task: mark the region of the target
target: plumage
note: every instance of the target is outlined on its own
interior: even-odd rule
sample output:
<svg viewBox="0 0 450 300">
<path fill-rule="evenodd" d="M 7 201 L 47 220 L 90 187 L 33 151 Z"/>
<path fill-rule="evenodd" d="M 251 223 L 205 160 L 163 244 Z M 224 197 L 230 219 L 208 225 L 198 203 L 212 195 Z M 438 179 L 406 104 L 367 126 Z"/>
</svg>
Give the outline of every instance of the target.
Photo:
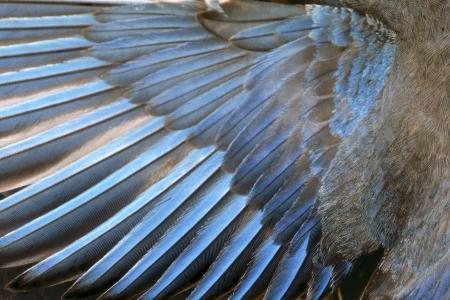
<svg viewBox="0 0 450 300">
<path fill-rule="evenodd" d="M 283 253 L 283 246 L 280 244 L 275 242 L 270 238 L 269 238 L 263 242 L 257 250 L 245 274 L 244 274 L 229 299 L 252 299 L 260 294 L 265 289 L 268 284 L 272 274 Z"/>
<path fill-rule="evenodd" d="M 150 142 L 148 138 L 158 131 L 162 129 L 163 123 L 161 119 L 155 119 L 145 123 L 132 134 L 128 134 L 117 138 L 92 152 L 81 159 L 75 161 L 51 175 L 46 177 L 37 184 L 28 187 L 23 189 L 6 200 L 1 202 L 1 211 L 2 229 L 7 230 L 21 225 L 27 220 L 40 213 L 44 212 L 57 205 L 59 201 L 63 201 L 69 199 L 81 191 L 82 187 L 88 183 L 94 184 L 105 177 L 112 168 L 116 168 L 127 163 L 127 157 L 132 157 L 143 150 Z M 38 206 L 33 203 L 40 203 L 46 198 L 52 198 L 52 201 L 47 201 Z M 18 214 L 19 210 L 23 213 Z"/>
<path fill-rule="evenodd" d="M 0 38 L 4 41 L 10 42 L 39 39 L 44 37 L 65 36 L 72 34 L 76 34 L 82 28 L 95 24 L 95 19 L 92 14 L 72 14 L 74 15 L 48 16 L 44 16 L 13 18 L 4 18 L 0 20 Z"/>
<path fill-rule="evenodd" d="M 144 299 L 163 298 L 181 288 L 188 283 L 200 272 L 211 263 L 218 253 L 225 242 L 230 236 L 245 213 L 246 203 L 242 196 L 236 196 L 221 207 L 215 214 L 211 216 L 204 226 L 200 229 L 198 234 L 191 241 L 189 245 L 176 259 L 167 269 L 155 285 L 147 292 L 143 296 Z"/>
<path fill-rule="evenodd" d="M 202 186 L 216 170 L 217 166 L 220 161 L 220 155 L 213 155 L 211 158 L 211 149 L 205 149 L 203 150 L 195 151 L 184 160 L 174 167 L 170 175 L 162 179 L 150 187 L 140 195 L 136 201 L 125 207 L 115 215 L 115 217 L 107 221 L 97 230 L 86 236 L 87 239 L 98 238 L 99 234 L 108 234 L 114 238 L 119 239 L 132 228 L 142 219 L 144 214 L 152 209 L 157 210 L 152 214 L 158 216 L 153 219 L 152 227 L 147 227 L 152 230 L 156 236 L 168 228 L 162 226 L 164 221 L 176 218 L 180 213 L 180 209 L 194 192 Z M 106 273 L 107 269 L 103 265 L 112 260 L 121 258 L 110 254 L 109 259 L 105 258 L 103 262 L 94 267 L 83 275 L 67 293 L 66 297 L 76 294 L 81 296 L 93 289 L 97 286 L 97 289 L 105 283 L 102 277 L 102 272 Z M 168 201 L 181 190 L 187 192 L 184 197 L 179 197 L 176 203 Z M 85 246 L 86 240 L 81 240 L 73 243 L 73 249 L 78 249 Z M 112 242 L 97 259 L 99 259 L 114 245 Z M 61 260 L 61 255 L 65 255 L 64 251 L 59 255 L 55 254 L 53 259 Z M 114 230 L 121 230 L 122 235 L 117 237 L 118 233 L 110 232 Z M 200 175 L 202 179 L 193 184 L 192 183 L 193 178 L 199 179 Z M 123 230 L 115 226 L 122 226 L 124 223 L 126 227 Z M 133 225 L 125 224 L 133 219 Z M 103 268 L 104 272 L 96 271 Z M 189 191 L 185 190 L 188 186 Z"/>
<path fill-rule="evenodd" d="M 70 161 L 68 154 L 74 151 L 78 146 L 95 137 L 99 137 L 103 134 L 102 130 L 123 124 L 127 119 L 138 115 L 140 110 L 138 106 L 132 104 L 125 100 L 109 104 L 68 121 L 53 126 L 52 128 L 44 130 L 29 137 L 2 147 L 0 151 L 0 163 L 2 167 L 1 173 L 7 180 L 1 190 L 6 191 L 12 188 L 18 188 L 28 184 L 35 178 L 35 168 L 41 166 L 43 171 L 51 167 L 59 161 Z M 14 172 L 20 170 L 22 176 L 16 176 Z M 17 165 L 17 161 L 22 161 L 23 164 Z M 80 154 L 75 151 L 74 156 Z M 45 173 L 40 174 L 41 178 Z"/>
<path fill-rule="evenodd" d="M 296 248 L 291 245 L 279 263 L 264 297 L 272 299 L 287 299 L 291 298 L 299 292 L 303 284 L 308 281 L 311 265 L 311 254 L 308 253 L 314 240 L 313 234 L 309 230 L 299 231 L 303 234 L 296 234 L 300 237 L 301 243 Z M 310 229 L 310 226 L 302 226 L 305 228 Z"/>
<path fill-rule="evenodd" d="M 135 159 L 109 176 L 104 180 L 64 204 L 8 233 L 0 239 L 1 257 L 7 261 L 6 265 L 12 266 L 26 262 L 33 262 L 37 259 L 45 257 L 49 249 L 57 249 L 60 243 L 64 243 L 67 238 L 72 240 L 81 234 L 97 225 L 107 218 L 113 212 L 124 205 L 129 197 L 144 185 L 152 169 L 152 164 L 169 152 L 173 150 L 183 142 L 182 137 L 185 132 L 177 132 L 162 138 L 154 147 L 149 149 Z M 78 226 L 78 231 L 72 231 L 70 236 L 64 231 L 72 227 L 75 222 L 79 222 L 84 219 L 90 222 L 82 222 L 83 226 Z M 34 245 L 33 249 L 28 248 L 29 242 Z M 124 197 L 121 193 L 127 192 Z"/>
<path fill-rule="evenodd" d="M 411 1 L 321 0 L 292 1 L 196 0 L 25 0 L 0 3 L 0 192 L 6 197 L 0 200 L 0 268 L 28 266 L 5 287 L 13 293 L 68 283 L 72 285 L 60 296 L 65 299 L 167 299 L 171 298 L 206 299 L 224 298 L 239 299 L 319 299 L 340 289 L 359 257 L 384 247 L 383 261 L 365 283 L 364 298 L 447 299 L 449 294 L 449 190 L 449 115 L 450 8 L 444 0 Z"/>
<path fill-rule="evenodd" d="M 254 247 L 261 241 L 261 237 L 264 233 L 264 228 L 260 221 L 261 217 L 261 213 L 249 213 L 243 221 L 230 240 L 225 245 L 215 261 L 211 264 L 208 270 L 189 296 L 190 299 L 202 299 L 216 297 L 224 293 L 232 285 L 233 281 L 240 277 L 246 266 L 240 263 L 241 258 L 249 257 Z"/>
<path fill-rule="evenodd" d="M 15 70 L 23 68 L 32 67 L 38 65 L 66 60 L 79 56 L 81 51 L 93 45 L 92 43 L 81 37 L 74 36 L 76 37 L 63 37 L 59 39 L 40 40 L 1 46 L 0 47 L 0 55 L 1 69 L 3 72 Z"/>
</svg>

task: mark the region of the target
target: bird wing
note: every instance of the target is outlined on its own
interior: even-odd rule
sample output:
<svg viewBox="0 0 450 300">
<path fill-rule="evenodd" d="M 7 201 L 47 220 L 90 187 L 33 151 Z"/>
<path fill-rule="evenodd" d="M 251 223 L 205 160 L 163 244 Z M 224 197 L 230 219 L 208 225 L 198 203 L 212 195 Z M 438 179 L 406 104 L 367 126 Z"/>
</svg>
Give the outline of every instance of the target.
<svg viewBox="0 0 450 300">
<path fill-rule="evenodd" d="M 395 53 L 395 45 L 380 37 L 371 19 L 350 10 L 320 6 L 298 6 L 248 1 L 229 1 L 214 10 L 201 1 L 153 1 L 145 4 L 125 5 L 125 1 L 4 2 L 0 11 L 0 144 L 0 190 L 10 195 L 0 202 L 0 266 L 5 267 L 35 264 L 8 285 L 11 290 L 25 290 L 76 280 L 64 297 L 72 299 L 101 294 L 101 299 L 115 299 L 143 295 L 144 299 L 165 298 L 181 291 L 189 291 L 191 298 L 210 298 L 233 290 L 231 298 L 251 298 L 263 292 L 270 298 L 290 297 L 299 293 L 309 280 L 309 297 L 320 297 L 330 286 L 334 288 L 351 268 L 351 262 L 340 260 L 328 266 L 314 261 L 319 251 L 321 217 L 317 199 L 330 165 L 343 142 L 348 140 L 376 107 Z"/>
</svg>

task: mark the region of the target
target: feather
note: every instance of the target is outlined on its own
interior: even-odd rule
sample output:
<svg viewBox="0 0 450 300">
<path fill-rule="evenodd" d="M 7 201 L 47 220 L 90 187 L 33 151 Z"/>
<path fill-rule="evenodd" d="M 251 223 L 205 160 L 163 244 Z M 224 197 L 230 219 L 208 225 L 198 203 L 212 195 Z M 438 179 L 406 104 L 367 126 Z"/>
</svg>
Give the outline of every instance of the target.
<svg viewBox="0 0 450 300">
<path fill-rule="evenodd" d="M 53 3 L 24 3 L 27 1 L 20 1 L 22 2 L 2 3 L 2 9 L 0 13 L 0 18 L 11 18 L 28 17 L 51 16 L 74 15 L 89 13 L 96 9 L 96 6 L 86 6 L 73 4 Z"/>
<path fill-rule="evenodd" d="M 68 87 L 64 90 L 56 91 L 52 93 L 45 93 L 44 95 L 31 98 L 29 101 L 15 101 L 10 105 L 5 105 L 0 108 L 0 135 L 5 136 L 23 128 L 27 128 L 31 126 L 37 126 L 37 123 L 44 122 L 57 118 L 58 114 L 67 113 L 76 110 L 81 110 L 107 102 L 108 98 L 113 96 L 115 88 L 100 80 L 78 85 Z"/>
<path fill-rule="evenodd" d="M 194 150 L 183 160 L 172 168 L 168 176 L 158 181 L 143 192 L 133 201 L 100 225 L 94 230 L 32 267 L 10 283 L 9 287 L 23 290 L 35 286 L 44 286 L 51 285 L 72 279 L 73 275 L 84 271 L 103 256 L 117 242 L 138 223 L 147 212 L 153 209 L 162 209 L 158 206 L 166 205 L 169 198 L 183 190 L 186 196 L 191 194 L 215 172 L 221 160 L 220 155 L 211 155 L 213 149 L 209 148 Z M 65 298 L 83 295 L 83 279 L 81 279 L 66 293 Z M 170 208 L 173 212 L 182 205 L 185 199 L 180 198 L 177 207 L 174 202 Z M 197 179 L 196 184 L 192 184 L 193 178 Z M 77 272 L 74 268 L 75 262 L 77 266 Z"/>
<path fill-rule="evenodd" d="M 159 70 L 145 77 L 134 84 L 129 94 L 130 98 L 134 101 L 140 103 L 145 103 L 155 95 L 163 91 L 177 83 L 190 78 L 195 75 L 202 72 L 208 72 L 210 67 L 220 64 L 239 59 L 244 55 L 242 52 L 231 49 L 227 49 L 215 52 L 196 57 L 192 57 L 179 63 L 171 65 L 165 68 Z"/>
<path fill-rule="evenodd" d="M 247 221 L 244 222 L 225 246 L 219 255 L 189 296 L 189 299 L 202 299 L 217 296 L 220 292 L 225 290 L 232 285 L 233 281 L 237 279 L 245 268 L 245 266 L 239 263 L 239 260 L 250 256 L 253 248 L 258 244 L 263 232 L 263 227 L 260 220 L 261 214 L 257 212 L 254 214 L 250 214 Z"/>
<path fill-rule="evenodd" d="M 143 1 L 144 3 L 137 2 L 132 5 L 114 6 L 103 9 L 96 14 L 97 19 L 102 22 L 108 22 L 115 21 L 119 19 L 134 19 L 138 17 L 159 16 L 179 16 L 196 15 L 198 11 L 204 9 L 204 4 L 199 1 L 165 2 L 153 2 Z"/>
<path fill-rule="evenodd" d="M 124 298 L 131 297 L 144 291 L 149 282 L 155 282 L 162 270 L 166 269 L 177 255 L 185 248 L 203 222 L 205 217 L 227 196 L 229 184 L 229 175 L 218 174 L 215 179 L 214 183 L 208 188 L 206 192 L 202 193 L 198 200 L 189 207 L 177 221 L 177 223 L 166 232 L 158 242 L 152 246 L 142 258 L 122 277 L 107 291 L 99 299 Z M 154 223 L 154 220 L 145 217 L 140 224 L 132 233 L 143 234 L 143 228 L 148 228 L 148 222 Z"/>
<path fill-rule="evenodd" d="M 285 20 L 274 22 L 267 22 L 261 25 L 242 30 L 235 34 L 230 38 L 230 42 L 239 47 L 245 49 L 251 49 L 255 51 L 267 51 L 278 47 L 307 35 L 313 25 L 310 17 L 300 16 L 301 17 L 291 18 Z"/>
<path fill-rule="evenodd" d="M 302 285 L 307 281 L 309 274 L 308 247 L 311 242 L 311 235 L 307 233 L 300 247 L 294 251 L 288 251 L 282 258 L 278 266 L 267 290 L 265 296 L 268 299 L 288 299 L 292 297 L 301 289 Z"/>
<path fill-rule="evenodd" d="M 221 84 L 224 85 L 226 81 L 242 73 L 247 67 L 242 60 L 234 60 L 209 68 L 206 72 L 202 72 L 189 78 L 179 85 L 179 89 L 175 90 L 167 90 L 157 95 L 151 99 L 147 105 L 148 109 L 155 114 L 167 114 L 184 105 L 189 102 L 193 98 L 200 97 L 209 93 L 216 87 Z M 215 93 L 219 95 L 227 96 L 227 92 L 220 93 L 220 90 Z M 242 87 L 242 78 L 237 78 L 240 82 L 240 85 L 236 87 Z"/>
<path fill-rule="evenodd" d="M 259 295 L 263 291 L 268 284 L 273 273 L 283 253 L 283 248 L 281 244 L 277 243 L 271 238 L 269 236 L 256 251 L 249 267 L 230 297 L 230 299 L 253 299 Z"/>
<path fill-rule="evenodd" d="M 122 207 L 145 182 L 146 178 L 152 170 L 151 164 L 181 144 L 186 136 L 186 132 L 180 132 L 165 136 L 154 148 L 149 149 L 134 160 L 112 174 L 105 180 L 87 190 L 83 193 L 51 211 L 16 229 L 0 238 L 1 266 L 15 266 L 37 261 L 43 258 L 53 251 L 61 247 L 65 242 L 74 240 L 103 221 L 109 216 Z M 74 224 L 83 224 L 76 231 L 74 229 Z M 34 246 L 32 252 L 28 246 L 31 242 Z M 70 236 L 66 234 L 67 230 L 72 231 Z M 122 194 L 127 191 L 129 192 L 124 196 Z M 140 176 L 136 176 L 138 172 Z"/>
<path fill-rule="evenodd" d="M 44 65 L 37 67 L 22 69 L 18 71 L 13 71 L 0 74 L 0 92 L 3 98 L 14 96 L 27 95 L 48 88 L 65 84 L 71 81 L 97 75 L 110 64 L 95 58 L 83 57 L 59 63 Z"/>
<path fill-rule="evenodd" d="M 143 56 L 120 65 L 108 72 L 107 79 L 110 82 L 115 85 L 122 86 L 126 86 L 144 77 L 149 74 L 178 61 L 191 57 L 226 48 L 228 45 L 215 40 L 203 40 L 195 42 L 182 42 L 155 52 Z M 166 101 L 154 99 L 156 103 Z"/>
<path fill-rule="evenodd" d="M 155 119 L 144 123 L 133 133 L 117 137 L 117 138 L 69 165 L 59 170 L 53 174 L 28 187 L 14 194 L 0 202 L 0 226 L 3 232 L 6 232 L 21 225 L 35 217 L 51 209 L 73 197 L 79 193 L 85 188 L 98 182 L 105 177 L 111 169 L 117 168 L 126 163 L 128 159 L 124 156 L 133 156 L 132 152 L 139 153 L 145 149 L 145 144 L 150 144 L 144 141 L 158 131 L 162 129 L 163 123 L 162 119 Z"/>
<path fill-rule="evenodd" d="M 135 264 L 146 252 L 157 244 L 159 238 L 172 226 L 174 222 L 180 218 L 184 218 L 186 226 L 190 220 L 195 227 L 202 217 L 200 214 L 193 219 L 188 219 L 184 216 L 186 207 L 190 209 L 190 217 L 194 212 L 194 208 L 203 203 L 204 214 L 208 212 L 208 207 L 217 203 L 224 194 L 223 186 L 226 176 L 220 179 L 220 175 L 215 174 L 214 176 L 209 175 L 210 177 L 206 183 L 199 181 L 195 186 L 191 193 L 179 198 L 178 203 L 172 203 L 170 200 L 177 188 L 171 193 L 146 215 L 138 226 L 132 231 L 97 263 L 80 278 L 68 293 L 67 298 L 70 295 L 82 295 L 95 293 L 106 289 L 123 276 L 129 267 Z M 166 247 L 177 246 L 171 243 L 177 242 L 177 237 L 182 240 L 183 236 L 175 236 L 176 232 L 172 230 L 172 238 L 163 242 L 158 247 Z M 210 199 L 211 202 L 205 204 L 206 197 L 200 198 L 203 190 L 209 191 L 217 191 L 216 199 Z M 198 198 L 202 200 L 200 204 L 191 201 Z M 186 180 L 187 185 L 196 177 Z M 137 236 L 138 228 L 145 228 L 145 231 L 140 230 Z M 183 247 L 174 247 L 181 251 Z M 129 252 L 133 255 L 123 255 Z M 192 228 L 185 228 L 182 230 L 187 230 Z M 192 235 L 192 229 L 189 234 Z"/>
<path fill-rule="evenodd" d="M 0 186 L 0 190 L 7 190 L 16 187 L 20 187 L 20 181 L 16 184 L 14 179 L 23 178 L 23 174 L 19 177 L 13 176 L 19 170 L 25 172 L 39 166 L 43 167 L 56 160 L 61 160 L 66 155 L 90 139 L 101 134 L 104 128 L 121 124 L 127 119 L 139 114 L 139 107 L 124 100 L 103 107 L 74 119 L 15 143 L 0 148 L 0 156 L 1 176 L 9 177 L 9 180 L 4 181 L 2 186 Z M 17 163 L 20 160 L 21 164 Z"/>
<path fill-rule="evenodd" d="M 46 64 L 68 60 L 75 58 L 81 55 L 81 51 L 93 45 L 92 43 L 81 37 L 76 36 L 74 37 L 64 37 L 57 39 L 41 40 L 0 46 L 0 62 L 1 64 L 0 71 L 5 72 Z"/>
<path fill-rule="evenodd" d="M 277 161 L 260 176 L 253 186 L 250 194 L 251 202 L 255 203 L 256 206 L 262 207 L 266 202 L 270 200 L 273 196 L 294 172 L 296 168 L 302 169 L 306 168 L 308 158 L 304 154 L 305 149 L 301 144 L 301 135 L 298 134 L 300 128 L 295 128 L 290 135 L 289 139 L 284 146 L 283 153 Z"/>
<path fill-rule="evenodd" d="M 226 102 L 228 100 L 240 92 L 242 88 L 242 81 L 243 77 L 241 72 L 235 74 L 234 73 L 230 79 L 218 85 L 207 92 L 206 93 L 192 99 L 166 117 L 166 126 L 173 130 L 179 130 L 185 128 L 191 127 L 195 125 L 205 118 L 211 113 Z"/>
<path fill-rule="evenodd" d="M 241 91 L 240 93 L 234 95 L 229 99 L 221 106 L 203 120 L 198 123 L 193 129 L 190 136 L 190 142 L 196 146 L 201 147 L 210 144 L 214 144 L 215 138 L 220 130 L 224 125 L 228 115 L 233 111 L 241 99 L 245 98 L 245 92 Z"/>
<path fill-rule="evenodd" d="M 187 42 L 200 41 L 210 37 L 210 34 L 198 29 L 191 29 L 186 29 L 172 30 L 160 36 L 155 34 L 139 35 L 132 35 L 112 40 L 104 41 L 92 47 L 89 51 L 91 55 L 106 61 L 119 62 L 124 62 L 129 60 L 156 50 L 164 49 L 172 45 Z M 95 35 L 90 37 L 91 40 L 98 42 Z"/>
<path fill-rule="evenodd" d="M 332 277 L 333 271 L 333 267 L 331 266 L 327 266 L 329 267 L 325 267 L 317 273 L 313 272 L 313 274 L 308 290 L 308 294 L 307 299 L 316 300 L 320 299 L 325 293 L 325 292 L 329 285 Z"/>
<path fill-rule="evenodd" d="M 238 196 L 234 196 L 230 200 L 213 215 L 199 231 L 195 238 L 190 243 L 190 244 L 167 269 L 157 282 L 149 291 L 144 294 L 143 299 L 163 299 L 187 284 L 201 271 L 210 264 L 217 255 L 223 245 L 230 236 L 241 218 L 246 205 L 243 197 Z"/>
<path fill-rule="evenodd" d="M 96 24 L 95 18 L 90 14 L 80 14 L 78 15 L 46 16 L 11 18 L 0 18 L 0 40 L 11 42 L 18 42 L 31 39 L 43 39 L 51 37 L 60 36 L 75 35 L 79 33 L 81 28 Z"/>
<path fill-rule="evenodd" d="M 195 18 L 191 16 L 148 16 L 135 19 L 128 19 L 111 22 L 100 23 L 90 27 L 84 32 L 86 38 L 98 41 L 103 41 L 116 39 L 128 36 L 129 35 L 138 34 L 142 35 L 151 34 L 157 32 L 171 31 L 172 30 L 186 28 L 192 28 L 197 24 Z"/>
</svg>

